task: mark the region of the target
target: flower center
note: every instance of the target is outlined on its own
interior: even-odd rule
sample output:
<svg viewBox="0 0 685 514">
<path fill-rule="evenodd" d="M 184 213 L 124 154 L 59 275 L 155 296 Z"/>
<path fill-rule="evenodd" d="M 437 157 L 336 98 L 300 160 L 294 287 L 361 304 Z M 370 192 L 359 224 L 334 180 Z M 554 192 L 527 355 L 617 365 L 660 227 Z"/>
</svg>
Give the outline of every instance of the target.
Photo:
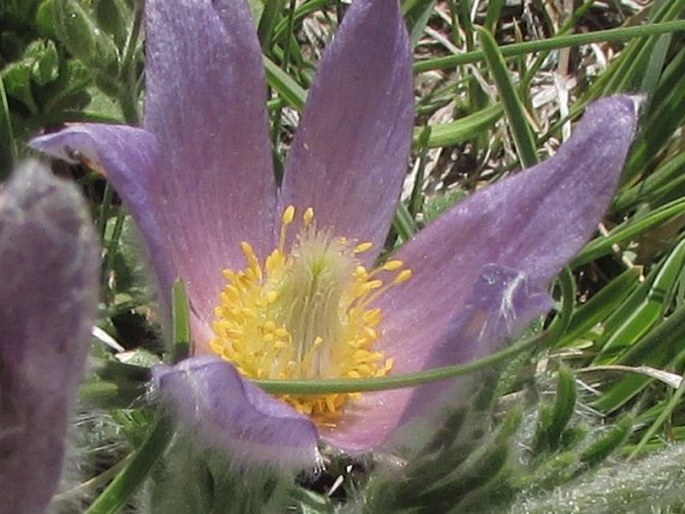
<svg viewBox="0 0 685 514">
<path fill-rule="evenodd" d="M 223 270 L 227 283 L 221 294 L 220 305 L 215 309 L 214 338 L 210 344 L 213 351 L 234 364 L 242 374 L 250 378 L 269 379 L 367 378 L 385 376 L 391 369 L 394 361 L 372 348 L 379 335 L 378 326 L 382 318 L 381 310 L 370 305 L 389 288 L 411 278 L 411 270 L 404 268 L 402 261 L 392 260 L 369 272 L 360 262 L 357 255 L 369 250 L 372 245 L 368 242 L 352 245 L 346 238 L 334 237 L 329 232 L 317 230 L 312 208 L 306 209 L 302 217 L 302 227 L 288 254 L 285 249 L 287 232 L 295 217 L 295 207 L 289 206 L 283 213 L 278 247 L 261 263 L 249 242 L 242 242 L 241 247 L 247 261 L 247 267 L 243 271 Z M 283 400 L 321 425 L 334 425 L 347 401 L 359 397 L 359 393 L 335 393 L 318 395 L 283 395 Z M 385 284 L 379 277 L 379 271 L 391 272 L 395 276 Z"/>
</svg>

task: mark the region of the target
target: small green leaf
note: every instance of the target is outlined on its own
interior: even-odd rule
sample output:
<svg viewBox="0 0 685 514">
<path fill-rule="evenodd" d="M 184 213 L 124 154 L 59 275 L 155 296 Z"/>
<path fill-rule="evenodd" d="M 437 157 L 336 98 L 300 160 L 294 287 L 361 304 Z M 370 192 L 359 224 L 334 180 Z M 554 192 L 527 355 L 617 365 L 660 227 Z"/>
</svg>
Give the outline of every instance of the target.
<svg viewBox="0 0 685 514">
<path fill-rule="evenodd" d="M 595 466 L 603 461 L 624 443 L 632 432 L 633 420 L 632 416 L 626 415 L 614 426 L 580 453 L 580 461 L 587 466 L 591 467 Z"/>
</svg>

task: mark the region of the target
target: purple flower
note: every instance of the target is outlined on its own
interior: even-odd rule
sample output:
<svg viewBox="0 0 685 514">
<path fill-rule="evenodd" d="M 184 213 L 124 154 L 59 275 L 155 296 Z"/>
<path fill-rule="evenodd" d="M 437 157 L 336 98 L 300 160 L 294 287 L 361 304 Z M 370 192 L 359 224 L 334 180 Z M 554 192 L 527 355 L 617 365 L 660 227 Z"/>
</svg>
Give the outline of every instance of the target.
<svg viewBox="0 0 685 514">
<path fill-rule="evenodd" d="M 82 124 L 33 141 L 34 147 L 66 159 L 74 149 L 105 173 L 126 201 L 145 238 L 164 299 L 176 278 L 185 280 L 191 304 L 196 357 L 172 367 L 158 367 L 153 374 L 156 387 L 184 422 L 206 440 L 237 453 L 297 466 L 317 460 L 317 435 L 346 451 L 359 452 L 394 443 L 399 428 L 440 401 L 450 383 L 359 395 L 271 398 L 244 378 L 384 376 L 461 363 L 489 354 L 552 305 L 546 287 L 594 231 L 611 198 L 635 130 L 637 105 L 628 96 L 605 99 L 591 106 L 575 134 L 552 159 L 475 194 L 421 232 L 379 268 L 373 269 L 395 212 L 409 152 L 413 120 L 411 52 L 397 0 L 354 1 L 321 62 L 289 156 L 282 186 L 275 184 L 268 136 L 262 56 L 248 8 L 243 2 L 223 0 L 147 1 L 147 90 L 144 128 Z"/>
<path fill-rule="evenodd" d="M 18 168 L 10 180 L 0 188 L 0 328 L 0 475 L 0 494 L 3 512 L 34 514 L 44 512 L 58 484 L 61 471 L 65 437 L 70 409 L 84 367 L 97 300 L 99 255 L 97 241 L 84 205 L 75 187 L 51 176 L 47 169 L 35 162 L 28 162 Z"/>
</svg>

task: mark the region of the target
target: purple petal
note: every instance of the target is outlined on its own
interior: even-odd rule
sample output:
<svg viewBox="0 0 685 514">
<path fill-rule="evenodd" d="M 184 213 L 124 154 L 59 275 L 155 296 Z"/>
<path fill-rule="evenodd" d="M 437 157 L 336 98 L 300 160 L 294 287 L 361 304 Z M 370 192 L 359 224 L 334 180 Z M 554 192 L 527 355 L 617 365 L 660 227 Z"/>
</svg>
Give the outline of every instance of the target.
<svg viewBox="0 0 685 514">
<path fill-rule="evenodd" d="M 302 208 L 313 207 L 319 227 L 335 227 L 335 234 L 375 243 L 376 249 L 364 257 L 370 262 L 375 260 L 387 234 L 397 205 L 409 150 L 413 123 L 413 79 L 408 38 L 397 0 L 358 1 L 349 8 L 340 28 L 321 61 L 316 78 L 309 92 L 307 104 L 292 147 L 279 200 L 280 210 L 290 204 Z"/>
<path fill-rule="evenodd" d="M 74 186 L 55 178 L 37 162 L 28 162 L 19 168 L 0 192 L 0 352 L 0 492 L 2 511 L 17 514 L 37 514 L 45 510 L 58 484 L 62 466 L 65 434 L 73 398 L 83 371 L 97 300 L 99 250 L 84 204 Z"/>
<path fill-rule="evenodd" d="M 274 248 L 273 223 L 276 190 L 266 112 L 266 87 L 260 46 L 248 6 L 243 0 L 147 0 L 146 5 L 146 83 L 145 128 L 157 136 L 163 161 L 165 209 L 172 211 L 176 225 L 165 228 L 173 231 L 180 225 L 199 234 L 193 238 L 177 237 L 177 244 L 197 254 L 210 253 L 211 263 L 222 262 L 214 271 L 215 279 L 203 285 L 210 287 L 217 281 L 222 282 L 220 272 L 223 267 L 244 267 L 244 260 L 240 248 L 240 241 L 250 241 L 258 254 L 263 256 Z"/>
<path fill-rule="evenodd" d="M 474 194 L 420 233 L 395 255 L 415 272 L 411 280 L 389 291 L 377 304 L 384 311 L 383 336 L 378 346 L 389 355 L 396 357 L 396 373 L 423 370 L 434 347 L 448 329 L 448 323 L 466 301 L 484 263 L 493 263 L 523 272 L 536 286 L 545 287 L 591 236 L 610 202 L 635 131 L 637 116 L 636 102 L 630 97 L 614 97 L 599 101 L 590 106 L 571 139 L 549 160 Z"/>
<path fill-rule="evenodd" d="M 208 447 L 222 450 L 240 462 L 255 460 L 286 468 L 317 468 L 320 464 L 320 457 L 317 447 L 317 431 L 311 420 L 295 411 L 279 400 L 272 398 L 252 383 L 242 378 L 232 365 L 216 357 L 205 356 L 188 359 L 172 367 L 159 365 L 153 369 L 153 387 L 184 428 L 198 435 L 197 439 Z"/>
<path fill-rule="evenodd" d="M 459 339 L 461 329 L 468 336 L 469 307 L 482 289 L 482 266 L 487 263 L 515 270 L 526 277 L 526 289 L 532 291 L 545 287 L 593 233 L 612 196 L 635 131 L 637 116 L 636 100 L 626 97 L 613 97 L 593 104 L 569 141 L 548 161 L 474 194 L 420 233 L 395 255 L 415 272 L 411 280 L 388 291 L 377 303 L 384 313 L 383 334 L 377 347 L 395 360 L 393 373 L 400 374 L 463 362 L 487 354 L 500 339 L 491 342 L 484 336 L 481 341 L 490 345 L 474 347 Z M 358 417 L 352 412 L 339 431 L 327 438 L 344 447 L 379 444 L 401 422 L 398 413 L 409 402 L 412 389 L 363 395 L 359 407 Z M 537 306 L 532 300 L 529 307 L 524 306 L 518 318 L 524 323 L 543 311 L 544 301 Z"/>
<path fill-rule="evenodd" d="M 447 328 L 434 346 L 426 364 L 427 369 L 454 364 L 466 363 L 486 356 L 500 349 L 507 340 L 527 326 L 533 319 L 551 308 L 552 302 L 548 294 L 533 285 L 523 273 L 490 264 L 483 267 L 476 281 L 469 298 L 456 315 L 451 318 Z M 368 450 L 384 443 L 391 435 L 394 443 L 406 433 L 395 434 L 396 430 L 420 415 L 431 412 L 438 403 L 448 404 L 452 409 L 467 399 L 472 390 L 471 386 L 477 375 L 473 374 L 413 388 L 362 394 L 362 398 L 346 411 L 342 421 L 331 433 L 322 433 L 322 437 L 340 447 L 353 451 Z M 408 348 L 406 353 L 394 355 L 398 364 L 412 358 Z M 413 430 L 411 436 L 414 446 L 419 435 Z M 419 338 L 414 345 L 415 349 L 424 343 Z M 427 422 L 434 423 L 434 418 L 430 415 Z M 430 430 L 424 430 L 425 435 L 430 435 Z"/>
<path fill-rule="evenodd" d="M 122 197 L 137 222 L 148 248 L 154 271 L 161 289 L 161 301 L 169 307 L 171 285 L 181 276 L 186 282 L 193 309 L 193 332 L 196 346 L 203 349 L 211 336 L 208 331 L 223 283 L 221 269 L 227 266 L 225 247 L 221 238 L 208 237 L 208 230 L 197 229 L 197 220 L 182 218 L 180 211 L 174 207 L 175 202 L 167 187 L 171 181 L 164 179 L 156 137 L 145 130 L 132 127 L 96 124 L 74 125 L 63 131 L 33 139 L 31 146 L 57 158 L 74 162 L 74 151 L 92 167 L 105 174 Z M 211 220 L 209 226 L 218 225 L 219 221 Z M 197 209 L 198 215 L 203 209 Z"/>
<path fill-rule="evenodd" d="M 73 163 L 83 160 L 90 167 L 104 174 L 127 202 L 127 206 L 135 218 L 148 246 L 153 262 L 154 270 L 163 289 L 167 290 L 178 276 L 173 257 L 173 247 L 171 233 L 164 231 L 162 185 L 159 179 L 160 165 L 158 145 L 153 135 L 141 129 L 125 126 L 98 124 L 72 125 L 60 132 L 35 138 L 30 142 L 32 147 L 53 157 Z"/>
</svg>

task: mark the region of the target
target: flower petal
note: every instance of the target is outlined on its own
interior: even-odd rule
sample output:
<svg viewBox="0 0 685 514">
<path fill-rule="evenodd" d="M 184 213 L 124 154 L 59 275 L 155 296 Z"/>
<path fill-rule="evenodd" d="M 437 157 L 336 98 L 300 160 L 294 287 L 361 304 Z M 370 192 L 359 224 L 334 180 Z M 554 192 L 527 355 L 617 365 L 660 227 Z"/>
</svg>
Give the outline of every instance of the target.
<svg viewBox="0 0 685 514">
<path fill-rule="evenodd" d="M 309 419 L 293 410 L 284 403 L 271 397 L 249 381 L 243 379 L 231 364 L 216 357 L 205 356 L 188 359 L 172 367 L 160 366 L 153 368 L 153 387 L 184 428 L 198 435 L 198 439 L 209 447 L 222 450 L 238 460 L 258 460 L 278 467 L 314 469 L 320 465 L 320 457 L 317 447 L 317 430 Z"/>
<path fill-rule="evenodd" d="M 450 320 L 448 326 L 432 349 L 426 365 L 428 369 L 446 365 L 466 363 L 485 356 L 500 349 L 506 340 L 527 326 L 533 319 L 551 308 L 553 302 L 547 293 L 531 284 L 526 274 L 489 263 L 483 267 L 465 304 Z M 392 435 L 393 446 L 408 435 L 406 429 L 395 435 L 396 430 L 411 421 L 416 422 L 419 415 L 431 413 L 440 402 L 454 408 L 467 399 L 472 392 L 471 386 L 478 375 L 473 374 L 412 388 L 363 394 L 362 398 L 344 413 L 344 417 L 337 427 L 329 433 L 322 433 L 322 437 L 342 448 L 353 451 L 368 450 L 384 443 Z M 425 430 L 411 430 L 412 447 L 417 447 L 422 436 L 430 436 L 433 432 L 424 426 Z M 412 359 L 411 349 L 406 348 L 404 352 L 393 356 L 398 364 Z M 434 416 L 423 416 L 423 424 L 435 423 Z M 414 348 L 420 345 L 420 340 L 415 341 Z"/>
<path fill-rule="evenodd" d="M 177 220 L 166 219 L 174 215 L 165 209 L 166 201 L 163 194 L 163 182 L 160 178 L 160 160 L 156 138 L 147 131 L 134 127 L 99 124 L 81 124 L 72 126 L 60 132 L 34 138 L 30 143 L 33 148 L 54 157 L 74 163 L 83 160 L 88 166 L 101 172 L 108 178 L 125 201 L 139 226 L 149 250 L 155 272 L 163 291 L 168 291 L 180 272 L 177 268 L 180 258 L 174 255 L 180 248 L 172 230 L 176 228 L 176 235 L 184 229 L 169 224 Z"/>
<path fill-rule="evenodd" d="M 205 348 L 211 336 L 209 328 L 223 282 L 220 270 L 227 265 L 221 241 L 208 236 L 208 230 L 199 229 L 195 221 L 183 217 L 183 213 L 173 206 L 180 198 L 171 195 L 167 187 L 171 181 L 163 176 L 156 137 L 145 130 L 133 127 L 98 124 L 73 125 L 60 132 L 36 138 L 30 143 L 33 147 L 54 157 L 74 162 L 76 156 L 104 174 L 122 197 L 137 222 L 149 251 L 153 269 L 160 287 L 162 304 L 169 308 L 172 283 L 182 276 L 186 282 L 189 298 L 191 299 L 194 342 L 197 348 Z"/>
<path fill-rule="evenodd" d="M 84 203 L 73 186 L 55 178 L 37 162 L 27 162 L 20 167 L 0 192 L 0 351 L 0 494 L 3 512 L 34 514 L 44 512 L 58 484 L 62 466 L 65 434 L 73 398 L 84 367 L 90 333 L 97 304 L 99 254 L 96 240 Z"/>
<path fill-rule="evenodd" d="M 537 287 L 545 287 L 591 236 L 610 202 L 635 131 L 637 116 L 636 101 L 629 97 L 612 97 L 592 104 L 569 141 L 560 147 L 556 155 L 542 163 L 472 195 L 420 233 L 395 255 L 415 272 L 411 280 L 391 290 L 377 302 L 384 313 L 383 336 L 377 347 L 389 355 L 412 355 L 406 360 L 396 358 L 395 372 L 402 373 L 425 369 L 428 358 L 448 328 L 449 321 L 466 301 L 484 263 L 493 263 L 523 272 Z"/>
<path fill-rule="evenodd" d="M 637 118 L 637 101 L 629 97 L 614 97 L 599 101 L 592 105 L 568 142 L 562 146 L 554 157 L 532 168 L 474 194 L 416 236 L 395 255 L 415 272 L 411 280 L 391 289 L 375 303 L 384 313 L 383 334 L 376 347 L 394 360 L 393 374 L 406 373 L 464 362 L 492 351 L 492 345 L 475 348 L 459 338 L 473 333 L 468 329 L 470 305 L 487 305 L 476 301 L 483 287 L 482 266 L 489 263 L 514 270 L 526 277 L 524 290 L 533 291 L 544 288 L 590 237 L 610 201 L 634 135 Z M 416 389 L 362 395 L 357 414 L 352 409 L 335 433 L 322 435 L 342 447 L 363 449 L 381 443 L 400 423 L 401 415 Z M 541 298 L 536 292 L 515 318 L 525 322 L 544 310 L 537 310 L 533 297 Z"/>
<path fill-rule="evenodd" d="M 164 192 L 167 210 L 173 211 L 178 223 L 198 233 L 197 237 L 190 239 L 176 238 L 178 245 L 191 247 L 196 254 L 209 253 L 212 266 L 219 260 L 222 266 L 214 268 L 215 281 L 221 282 L 221 269 L 227 267 L 243 267 L 245 263 L 240 248 L 240 241 L 250 241 L 259 255 L 263 257 L 274 248 L 273 223 L 276 189 L 271 156 L 266 109 L 266 85 L 260 47 L 247 3 L 242 0 L 148 0 L 145 7 L 146 21 L 146 79 L 145 128 L 157 136 L 163 161 Z"/>
<path fill-rule="evenodd" d="M 398 201 L 410 146 L 414 112 L 413 100 L 411 56 L 408 38 L 397 0 L 357 1 L 349 9 L 334 40 L 327 49 L 309 93 L 306 107 L 292 147 L 279 200 L 281 210 L 290 203 L 301 208 L 314 207 L 318 227 L 334 227 L 337 235 L 374 242 L 376 249 L 364 257 L 370 262 L 375 260 L 387 235 Z"/>
</svg>

